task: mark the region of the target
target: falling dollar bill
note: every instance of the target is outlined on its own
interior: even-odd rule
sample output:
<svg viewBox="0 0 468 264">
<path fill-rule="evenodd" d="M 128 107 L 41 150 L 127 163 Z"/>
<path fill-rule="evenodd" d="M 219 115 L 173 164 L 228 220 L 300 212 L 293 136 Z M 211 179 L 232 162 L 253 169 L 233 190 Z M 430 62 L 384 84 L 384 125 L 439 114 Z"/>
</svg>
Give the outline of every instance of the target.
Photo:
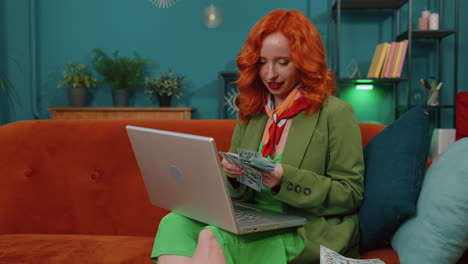
<svg viewBox="0 0 468 264">
<path fill-rule="evenodd" d="M 378 259 L 354 259 L 345 257 L 323 246 L 320 246 L 320 264 L 385 264 L 384 262 Z"/>
</svg>

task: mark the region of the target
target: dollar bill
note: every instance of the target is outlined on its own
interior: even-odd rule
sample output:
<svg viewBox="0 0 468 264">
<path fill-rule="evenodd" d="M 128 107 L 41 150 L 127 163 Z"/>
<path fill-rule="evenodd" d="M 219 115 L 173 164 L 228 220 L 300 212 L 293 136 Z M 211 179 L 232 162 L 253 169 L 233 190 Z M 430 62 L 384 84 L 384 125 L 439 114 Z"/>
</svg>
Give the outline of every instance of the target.
<svg viewBox="0 0 468 264">
<path fill-rule="evenodd" d="M 379 259 L 354 259 L 345 257 L 323 246 L 320 246 L 320 264 L 385 264 L 384 262 Z"/>
<path fill-rule="evenodd" d="M 238 149 L 238 153 L 241 160 L 248 160 L 254 157 L 261 157 L 261 154 L 257 152 L 245 149 L 239 148 Z"/>
<path fill-rule="evenodd" d="M 262 190 L 263 186 L 262 176 L 261 172 L 251 167 L 247 166 L 241 168 L 245 171 L 244 172 L 242 176 L 238 178 L 238 181 L 246 185 L 259 192 Z"/>
<path fill-rule="evenodd" d="M 238 151 L 240 159 L 243 162 L 259 169 L 270 172 L 274 171 L 276 164 L 277 163 L 272 160 L 267 158 L 262 157 L 260 153 L 254 151 L 238 148 Z"/>
<path fill-rule="evenodd" d="M 255 167 L 262 170 L 270 172 L 274 171 L 276 164 L 277 163 L 269 159 L 261 157 L 252 157 L 247 163 L 254 167 Z"/>
<path fill-rule="evenodd" d="M 262 190 L 263 183 L 262 182 L 262 176 L 261 172 L 254 168 L 249 166 L 249 165 L 242 162 L 240 158 L 236 156 L 229 153 L 221 152 L 219 152 L 221 156 L 227 160 L 229 162 L 236 165 L 241 168 L 244 172 L 237 180 L 241 183 L 246 185 L 259 192 Z"/>
</svg>

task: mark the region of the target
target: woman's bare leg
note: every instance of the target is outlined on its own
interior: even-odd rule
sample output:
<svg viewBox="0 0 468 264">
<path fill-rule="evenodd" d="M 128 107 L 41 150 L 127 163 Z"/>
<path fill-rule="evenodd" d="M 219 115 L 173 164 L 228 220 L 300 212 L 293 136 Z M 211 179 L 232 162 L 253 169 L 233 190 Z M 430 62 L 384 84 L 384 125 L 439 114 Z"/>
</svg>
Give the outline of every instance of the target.
<svg viewBox="0 0 468 264">
<path fill-rule="evenodd" d="M 158 257 L 158 264 L 190 264 L 192 260 L 191 259 L 190 257 L 175 255 L 162 255 Z"/>
<path fill-rule="evenodd" d="M 211 231 L 207 229 L 203 229 L 199 234 L 197 247 L 193 257 L 192 258 L 184 256 L 176 255 L 162 255 L 158 257 L 158 264 L 226 264 L 225 258 L 224 254 L 223 249 Z"/>
<path fill-rule="evenodd" d="M 212 232 L 207 229 L 203 229 L 199 235 L 197 248 L 191 262 L 193 264 L 226 264 L 226 262 L 222 246 L 219 243 Z"/>
</svg>

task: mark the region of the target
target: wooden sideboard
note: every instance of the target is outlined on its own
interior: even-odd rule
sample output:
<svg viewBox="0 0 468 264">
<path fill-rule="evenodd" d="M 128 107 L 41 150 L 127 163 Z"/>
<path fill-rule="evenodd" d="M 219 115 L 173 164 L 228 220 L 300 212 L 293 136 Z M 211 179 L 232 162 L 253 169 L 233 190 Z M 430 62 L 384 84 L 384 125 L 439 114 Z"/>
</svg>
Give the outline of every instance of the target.
<svg viewBox="0 0 468 264">
<path fill-rule="evenodd" d="M 192 108 L 164 107 L 49 107 L 51 114 L 51 119 L 191 119 Z"/>
</svg>

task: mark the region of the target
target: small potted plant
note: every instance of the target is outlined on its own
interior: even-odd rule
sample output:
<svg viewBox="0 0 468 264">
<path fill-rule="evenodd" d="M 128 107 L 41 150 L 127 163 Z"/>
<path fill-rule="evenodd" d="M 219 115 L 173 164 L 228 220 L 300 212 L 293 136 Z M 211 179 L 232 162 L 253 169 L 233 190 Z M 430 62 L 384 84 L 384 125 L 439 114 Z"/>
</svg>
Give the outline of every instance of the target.
<svg viewBox="0 0 468 264">
<path fill-rule="evenodd" d="M 9 107 L 12 112 L 15 112 L 15 106 L 20 106 L 22 105 L 20 99 L 18 95 L 15 87 L 12 81 L 8 78 L 8 74 L 5 72 L 1 71 L 0 74 L 0 99 L 4 98 L 6 102 L 7 100 L 8 105 L 6 109 Z M 19 66 L 18 62 L 11 57 L 7 55 L 7 58 L 11 60 L 17 65 L 19 70 L 22 71 L 22 70 Z M 0 106 L 3 106 L 3 102 L 4 101 L 0 100 Z M 0 107 L 0 111 L 4 111 L 2 107 Z M 1 118 L 1 114 L 0 116 L 0 125 L 2 121 Z"/>
<path fill-rule="evenodd" d="M 5 76 L 0 75 L 0 92 L 4 93 L 9 99 L 11 99 L 11 95 L 12 97 L 15 93 L 15 92 L 7 77 Z"/>
<path fill-rule="evenodd" d="M 6 75 L 0 74 L 0 99 L 2 99 L 2 95 L 4 95 L 5 101 L 8 103 L 6 107 L 11 107 L 12 112 L 15 112 L 15 107 L 16 105 L 20 106 L 22 104 L 21 103 L 13 85 Z M 4 101 L 0 100 L 0 112 L 3 111 L 2 107 L 3 102 Z M 0 114 L 0 126 L 3 122 L 2 117 Z"/>
<path fill-rule="evenodd" d="M 86 106 L 87 102 L 88 93 L 88 89 L 96 86 L 96 78 L 92 76 L 92 75 L 88 68 L 83 64 L 77 64 L 70 62 L 65 66 L 65 69 L 62 73 L 63 80 L 58 83 L 58 87 L 64 86 L 68 88 L 68 94 L 69 102 L 72 107 L 82 107 Z"/>
<path fill-rule="evenodd" d="M 157 96 L 161 107 L 169 107 L 172 96 L 176 96 L 178 98 L 183 95 L 181 89 L 186 88 L 186 85 L 184 84 L 185 76 L 174 76 L 173 72 L 170 68 L 168 71 L 158 76 L 146 79 L 145 84 L 145 94 L 151 99 Z"/>
<path fill-rule="evenodd" d="M 113 104 L 115 106 L 128 106 L 129 89 L 142 86 L 146 67 L 151 62 L 142 58 L 135 52 L 133 57 L 121 57 L 118 51 L 114 51 L 112 55 L 110 56 L 100 49 L 93 49 L 94 56 L 91 62 L 95 71 L 102 75 L 106 83 L 112 88 Z"/>
</svg>

